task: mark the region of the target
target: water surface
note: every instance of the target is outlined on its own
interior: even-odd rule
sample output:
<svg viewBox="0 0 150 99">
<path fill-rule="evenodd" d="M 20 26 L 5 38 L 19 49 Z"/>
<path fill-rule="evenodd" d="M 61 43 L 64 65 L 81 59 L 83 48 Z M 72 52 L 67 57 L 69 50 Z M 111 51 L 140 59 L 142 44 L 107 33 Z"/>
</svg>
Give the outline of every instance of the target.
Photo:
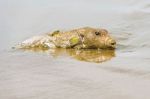
<svg viewBox="0 0 150 99">
<path fill-rule="evenodd" d="M 0 19 L 0 46 L 1 44 L 0 53 L 1 57 L 0 58 L 0 98 L 3 99 L 92 99 L 149 99 L 150 85 L 150 33 L 150 2 L 147 0 L 97 0 L 78 0 L 74 1 L 66 0 L 43 0 L 45 1 L 37 0 L 0 0 L 0 10 L 1 14 Z M 117 40 L 117 49 L 114 51 L 104 51 L 90 50 L 82 51 L 59 49 L 45 51 L 33 50 L 35 51 L 15 50 L 10 48 L 29 37 L 60 29 L 63 30 L 68 30 L 85 26 L 98 27 L 109 29 L 111 35 Z"/>
</svg>

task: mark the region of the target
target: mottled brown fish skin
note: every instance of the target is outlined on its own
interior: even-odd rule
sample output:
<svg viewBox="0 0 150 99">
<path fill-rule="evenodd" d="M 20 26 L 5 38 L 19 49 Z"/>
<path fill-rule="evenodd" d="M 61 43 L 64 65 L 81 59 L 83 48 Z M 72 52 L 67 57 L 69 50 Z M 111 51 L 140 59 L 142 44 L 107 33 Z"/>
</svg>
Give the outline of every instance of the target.
<svg viewBox="0 0 150 99">
<path fill-rule="evenodd" d="M 69 31 L 60 33 L 52 37 L 56 38 L 53 41 L 54 44 L 59 47 L 68 48 L 77 48 L 81 49 L 79 48 L 87 49 L 94 48 L 92 49 L 96 48 L 105 49 L 110 48 L 114 49 L 116 46 L 116 41 L 111 37 L 106 29 L 98 29 L 89 27 L 86 27 L 82 28 L 76 29 Z M 74 37 L 79 39 L 79 41 L 75 46 L 71 46 L 70 42 L 69 41 L 69 40 Z"/>
<path fill-rule="evenodd" d="M 62 32 L 60 31 L 55 31 L 51 33 L 45 34 L 47 35 L 36 36 L 26 40 L 19 45 L 19 48 L 39 48 L 48 48 L 46 49 L 53 48 L 68 48 L 85 49 L 115 49 L 116 47 L 116 41 L 111 37 L 106 29 L 102 29 L 87 27 L 83 27 L 85 28 L 80 28 L 69 31 Z"/>
</svg>

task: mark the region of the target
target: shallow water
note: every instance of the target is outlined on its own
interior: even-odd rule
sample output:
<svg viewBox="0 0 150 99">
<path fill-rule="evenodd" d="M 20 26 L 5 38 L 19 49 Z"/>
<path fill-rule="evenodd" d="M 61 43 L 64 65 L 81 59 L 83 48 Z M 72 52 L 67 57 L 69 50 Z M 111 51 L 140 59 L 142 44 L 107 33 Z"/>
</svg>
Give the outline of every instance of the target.
<svg viewBox="0 0 150 99">
<path fill-rule="evenodd" d="M 146 0 L 83 0 L 69 1 L 71 0 L 64 0 L 60 1 L 56 0 L 43 0 L 45 1 L 37 0 L 0 0 L 0 10 L 1 14 L 0 19 L 0 34 L 1 32 L 0 42 L 1 46 L 0 51 L 0 98 L 3 99 L 92 99 L 149 99 L 150 97 L 150 50 L 150 27 L 150 2 Z M 117 40 L 117 47 L 116 51 L 88 50 L 83 51 L 59 49 L 52 49 L 47 51 L 39 50 L 15 50 L 10 48 L 13 46 L 31 36 L 40 34 L 59 29 L 64 30 L 69 30 L 74 28 L 83 27 L 83 26 L 100 27 L 108 29 L 113 37 Z"/>
</svg>

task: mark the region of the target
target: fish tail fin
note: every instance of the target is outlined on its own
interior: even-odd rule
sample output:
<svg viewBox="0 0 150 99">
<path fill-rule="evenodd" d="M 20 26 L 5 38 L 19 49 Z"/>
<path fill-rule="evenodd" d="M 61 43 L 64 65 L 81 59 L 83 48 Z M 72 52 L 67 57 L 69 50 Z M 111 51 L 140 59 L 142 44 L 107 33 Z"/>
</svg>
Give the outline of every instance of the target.
<svg viewBox="0 0 150 99">
<path fill-rule="evenodd" d="M 51 47 L 52 46 L 51 42 L 52 44 L 51 39 L 51 37 L 47 36 L 48 35 L 45 35 L 41 36 L 35 36 L 26 40 L 12 48 L 17 49 L 24 49 L 37 48 L 47 48 L 47 49 Z"/>
</svg>

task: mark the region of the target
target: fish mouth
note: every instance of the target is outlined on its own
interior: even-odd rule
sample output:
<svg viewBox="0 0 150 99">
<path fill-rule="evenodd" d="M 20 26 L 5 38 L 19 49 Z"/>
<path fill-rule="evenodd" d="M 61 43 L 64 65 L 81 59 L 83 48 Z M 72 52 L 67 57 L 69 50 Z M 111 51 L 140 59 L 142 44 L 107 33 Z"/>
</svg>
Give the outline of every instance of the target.
<svg viewBox="0 0 150 99">
<path fill-rule="evenodd" d="M 105 43 L 108 48 L 112 49 L 116 49 L 116 41 L 113 39 L 107 39 L 109 40 Z"/>
<path fill-rule="evenodd" d="M 112 49 L 116 49 L 116 41 L 115 40 L 111 40 L 108 45 L 108 47 Z"/>
</svg>

